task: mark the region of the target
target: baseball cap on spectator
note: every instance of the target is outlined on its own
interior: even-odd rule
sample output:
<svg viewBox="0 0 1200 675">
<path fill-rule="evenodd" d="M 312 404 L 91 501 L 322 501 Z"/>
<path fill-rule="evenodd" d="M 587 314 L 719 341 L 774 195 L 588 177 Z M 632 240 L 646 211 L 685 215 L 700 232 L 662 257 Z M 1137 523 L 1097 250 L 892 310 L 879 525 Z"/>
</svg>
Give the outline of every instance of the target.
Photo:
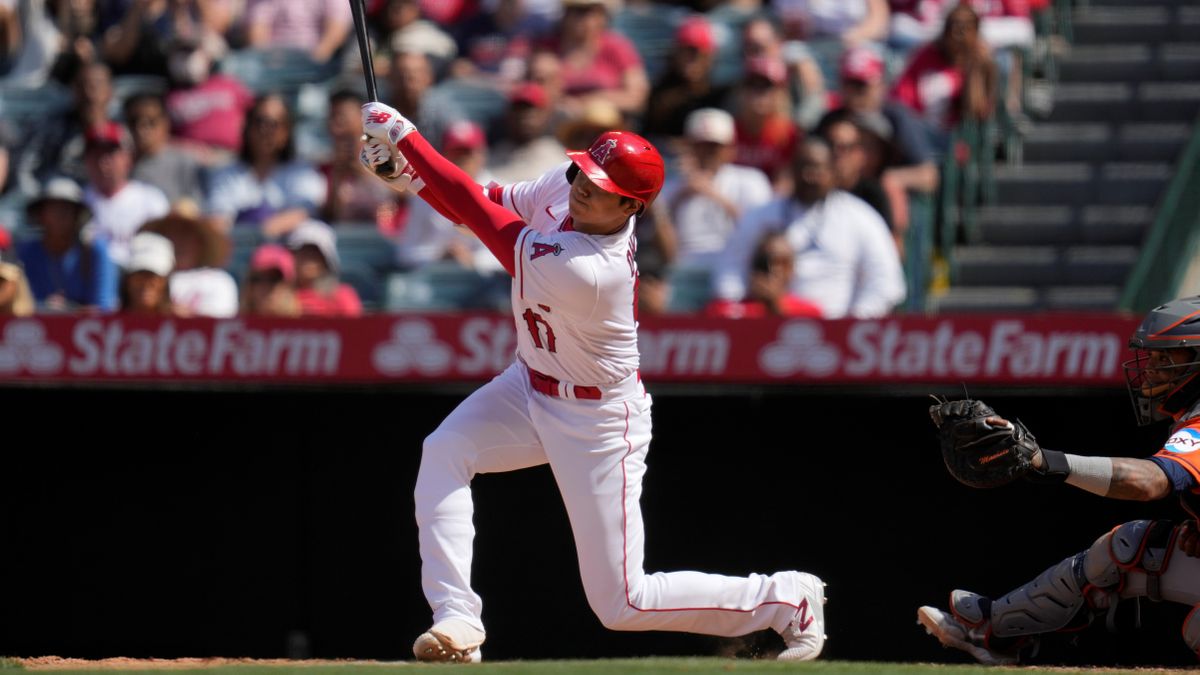
<svg viewBox="0 0 1200 675">
<path fill-rule="evenodd" d="M 0 257 L 2 257 L 6 251 L 10 249 L 12 245 L 12 239 L 10 234 L 7 229 L 2 225 L 0 225 Z"/>
<path fill-rule="evenodd" d="M 885 69 L 882 57 L 874 50 L 870 48 L 861 46 L 848 49 L 842 56 L 840 73 L 843 80 L 861 82 L 872 84 L 878 83 L 884 79 Z"/>
<path fill-rule="evenodd" d="M 734 142 L 735 132 L 735 125 L 733 116 L 727 111 L 716 108 L 700 108 L 689 114 L 685 121 L 685 136 L 690 140 L 700 142 L 708 142 L 723 145 L 728 145 Z"/>
<path fill-rule="evenodd" d="M 562 0 L 560 5 L 564 8 L 573 7 L 579 7 L 602 6 L 610 15 L 621 9 L 621 0 Z"/>
<path fill-rule="evenodd" d="M 691 47 L 704 54 L 711 54 L 716 49 L 716 42 L 712 26 L 707 19 L 700 15 L 692 15 L 683 21 L 677 29 L 675 36 L 676 43 L 681 46 Z"/>
<path fill-rule="evenodd" d="M 84 133 L 85 145 L 85 152 L 100 149 L 107 150 L 122 148 L 128 150 L 132 149 L 132 139 L 125 127 L 118 122 L 110 120 L 104 122 L 100 122 L 88 128 Z"/>
<path fill-rule="evenodd" d="M 443 135 L 443 151 L 447 153 L 465 150 L 475 150 L 486 146 L 486 137 L 481 127 L 472 121 L 466 120 L 459 120 L 448 126 Z"/>
<path fill-rule="evenodd" d="M 159 234 L 148 232 L 140 232 L 130 240 L 130 258 L 125 270 L 130 273 L 142 271 L 148 271 L 159 276 L 166 277 L 170 275 L 175 265 L 174 248 L 170 240 Z"/>
<path fill-rule="evenodd" d="M 83 224 L 91 219 L 91 211 L 84 201 L 84 194 L 82 188 L 73 180 L 64 176 L 59 176 L 48 179 L 42 186 L 40 190 L 27 204 L 26 209 L 31 218 L 34 211 L 42 204 L 49 201 L 55 201 L 64 202 L 75 206 L 79 215 L 79 224 Z"/>
<path fill-rule="evenodd" d="M 287 240 L 288 246 L 292 251 L 297 251 L 306 245 L 311 245 L 317 248 L 324 258 L 327 266 L 334 274 L 338 273 L 340 266 L 340 260 L 336 244 L 336 235 L 332 227 L 320 220 L 310 219 L 303 222 L 292 231 Z"/>
<path fill-rule="evenodd" d="M 284 281 L 291 283 L 295 281 L 295 263 L 291 252 L 279 244 L 263 244 L 256 249 L 252 255 L 249 267 L 251 274 L 256 272 L 277 271 L 282 275 Z"/>
<path fill-rule="evenodd" d="M 747 80 L 754 78 L 761 78 L 776 86 L 784 83 L 787 78 L 786 66 L 781 59 L 764 56 L 749 58 L 744 64 L 744 74 Z"/>
<path fill-rule="evenodd" d="M 542 108 L 547 106 L 549 101 L 544 88 L 539 84 L 535 82 L 522 82 L 515 87 L 510 93 L 509 98 L 510 103 L 514 105 L 519 104 L 525 104 L 533 107 Z"/>
</svg>

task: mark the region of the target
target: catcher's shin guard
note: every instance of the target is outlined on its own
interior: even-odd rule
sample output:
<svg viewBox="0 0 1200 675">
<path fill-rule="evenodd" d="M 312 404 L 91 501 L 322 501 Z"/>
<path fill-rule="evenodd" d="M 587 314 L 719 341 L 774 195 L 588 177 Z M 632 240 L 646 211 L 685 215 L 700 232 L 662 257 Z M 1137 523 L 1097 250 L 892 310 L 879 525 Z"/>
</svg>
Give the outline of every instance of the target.
<svg viewBox="0 0 1200 675">
<path fill-rule="evenodd" d="M 1188 647 L 1200 658 L 1200 605 L 1196 605 L 1188 615 L 1184 622 L 1182 630 L 1183 637 Z"/>
<path fill-rule="evenodd" d="M 1129 596 L 1143 596 L 1155 600 L 1163 599 L 1161 579 L 1168 566 L 1175 540 L 1175 527 L 1171 522 L 1142 520 L 1123 524 L 1098 538 L 1089 549 L 1066 559 L 1048 569 L 1031 582 L 992 602 L 990 608 L 991 634 L 997 637 L 1018 637 L 1067 629 L 1085 605 L 1092 610 L 1104 610 L 1114 608 L 1132 573 L 1139 583 L 1122 594 Z M 963 599 L 963 608 L 955 607 L 955 612 L 970 619 L 973 609 L 968 599 Z"/>
</svg>

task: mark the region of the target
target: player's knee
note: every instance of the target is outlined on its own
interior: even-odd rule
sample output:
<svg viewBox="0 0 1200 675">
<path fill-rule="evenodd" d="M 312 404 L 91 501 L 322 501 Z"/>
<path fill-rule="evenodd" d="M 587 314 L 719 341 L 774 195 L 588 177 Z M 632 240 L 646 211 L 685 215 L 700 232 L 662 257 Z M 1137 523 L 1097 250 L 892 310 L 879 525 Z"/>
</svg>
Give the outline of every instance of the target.
<svg viewBox="0 0 1200 675">
<path fill-rule="evenodd" d="M 616 631 L 623 631 L 636 630 L 633 624 L 636 617 L 636 611 L 625 603 L 606 603 L 602 606 L 592 601 L 591 606 L 594 613 L 605 628 Z"/>
<path fill-rule="evenodd" d="M 465 446 L 470 442 L 457 432 L 439 427 L 424 439 L 422 447 L 422 456 L 415 489 L 415 495 L 419 501 L 424 491 L 429 490 L 442 491 L 450 484 L 469 483 L 474 473 L 473 468 L 466 460 Z"/>
</svg>

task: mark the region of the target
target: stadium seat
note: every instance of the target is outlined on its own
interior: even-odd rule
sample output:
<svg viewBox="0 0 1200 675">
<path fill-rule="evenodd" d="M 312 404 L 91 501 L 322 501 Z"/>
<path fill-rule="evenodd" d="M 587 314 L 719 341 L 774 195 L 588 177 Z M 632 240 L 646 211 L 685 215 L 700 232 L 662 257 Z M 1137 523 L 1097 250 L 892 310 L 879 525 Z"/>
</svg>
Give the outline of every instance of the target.
<svg viewBox="0 0 1200 675">
<path fill-rule="evenodd" d="M 243 49 L 230 52 L 220 61 L 220 70 L 236 78 L 256 94 L 279 92 L 297 95 L 302 85 L 323 82 L 336 74 L 336 62 L 331 65 L 315 63 L 306 51 L 294 48 Z"/>
<path fill-rule="evenodd" d="M 449 79 L 441 82 L 430 89 L 426 94 L 443 97 L 454 104 L 466 117 L 480 125 L 485 130 L 492 128 L 504 114 L 508 106 L 508 99 L 504 93 L 492 86 L 460 79 Z"/>
<path fill-rule="evenodd" d="M 682 265 L 670 268 L 667 277 L 670 296 L 667 309 L 668 313 L 688 313 L 701 311 L 712 298 L 712 290 L 711 271 L 705 267 L 699 267 Z"/>
<path fill-rule="evenodd" d="M 344 268 L 357 265 L 367 265 L 381 275 L 393 270 L 395 256 L 394 243 L 372 223 L 341 224 L 335 227 L 338 252 Z"/>
<path fill-rule="evenodd" d="M 342 282 L 347 283 L 355 289 L 362 303 L 364 310 L 369 312 L 378 310 L 382 303 L 385 293 L 384 275 L 369 265 L 357 262 L 348 265 L 343 264 L 339 276 Z"/>
<path fill-rule="evenodd" d="M 611 24 L 612 29 L 628 38 L 639 52 L 651 82 L 653 82 L 661 75 L 674 43 L 675 30 L 686 14 L 686 9 L 667 6 L 660 3 L 645 3 L 634 5 L 627 5 L 613 16 Z"/>
<path fill-rule="evenodd" d="M 393 273 L 388 277 L 384 307 L 388 311 L 451 310 L 477 308 L 481 297 L 485 296 L 489 280 L 473 270 L 465 268 L 453 262 L 437 262 L 411 271 Z"/>
<path fill-rule="evenodd" d="M 57 116 L 67 111 L 73 104 L 73 98 L 69 89 L 52 81 L 40 87 L 33 88 L 0 84 L 0 119 L 14 123 L 19 127 L 29 122 Z"/>
</svg>

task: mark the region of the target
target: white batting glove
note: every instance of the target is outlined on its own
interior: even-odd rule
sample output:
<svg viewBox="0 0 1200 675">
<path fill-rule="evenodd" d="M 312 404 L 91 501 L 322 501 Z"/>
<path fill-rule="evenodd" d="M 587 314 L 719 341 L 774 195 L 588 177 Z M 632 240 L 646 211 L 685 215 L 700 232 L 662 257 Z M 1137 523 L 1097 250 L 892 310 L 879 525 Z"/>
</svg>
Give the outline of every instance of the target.
<svg viewBox="0 0 1200 675">
<path fill-rule="evenodd" d="M 386 145 L 376 140 L 364 136 L 364 141 L 360 156 L 360 162 L 368 172 L 395 191 L 402 193 L 409 191 L 418 194 L 425 184 L 403 154 L 396 150 L 393 155 L 393 150 Z M 380 166 L 391 162 L 391 172 L 381 173 Z"/>
<path fill-rule="evenodd" d="M 362 114 L 363 130 L 365 135 L 386 144 L 395 149 L 401 139 L 416 130 L 415 126 L 396 109 L 378 102 L 368 102 L 361 107 Z"/>
</svg>

